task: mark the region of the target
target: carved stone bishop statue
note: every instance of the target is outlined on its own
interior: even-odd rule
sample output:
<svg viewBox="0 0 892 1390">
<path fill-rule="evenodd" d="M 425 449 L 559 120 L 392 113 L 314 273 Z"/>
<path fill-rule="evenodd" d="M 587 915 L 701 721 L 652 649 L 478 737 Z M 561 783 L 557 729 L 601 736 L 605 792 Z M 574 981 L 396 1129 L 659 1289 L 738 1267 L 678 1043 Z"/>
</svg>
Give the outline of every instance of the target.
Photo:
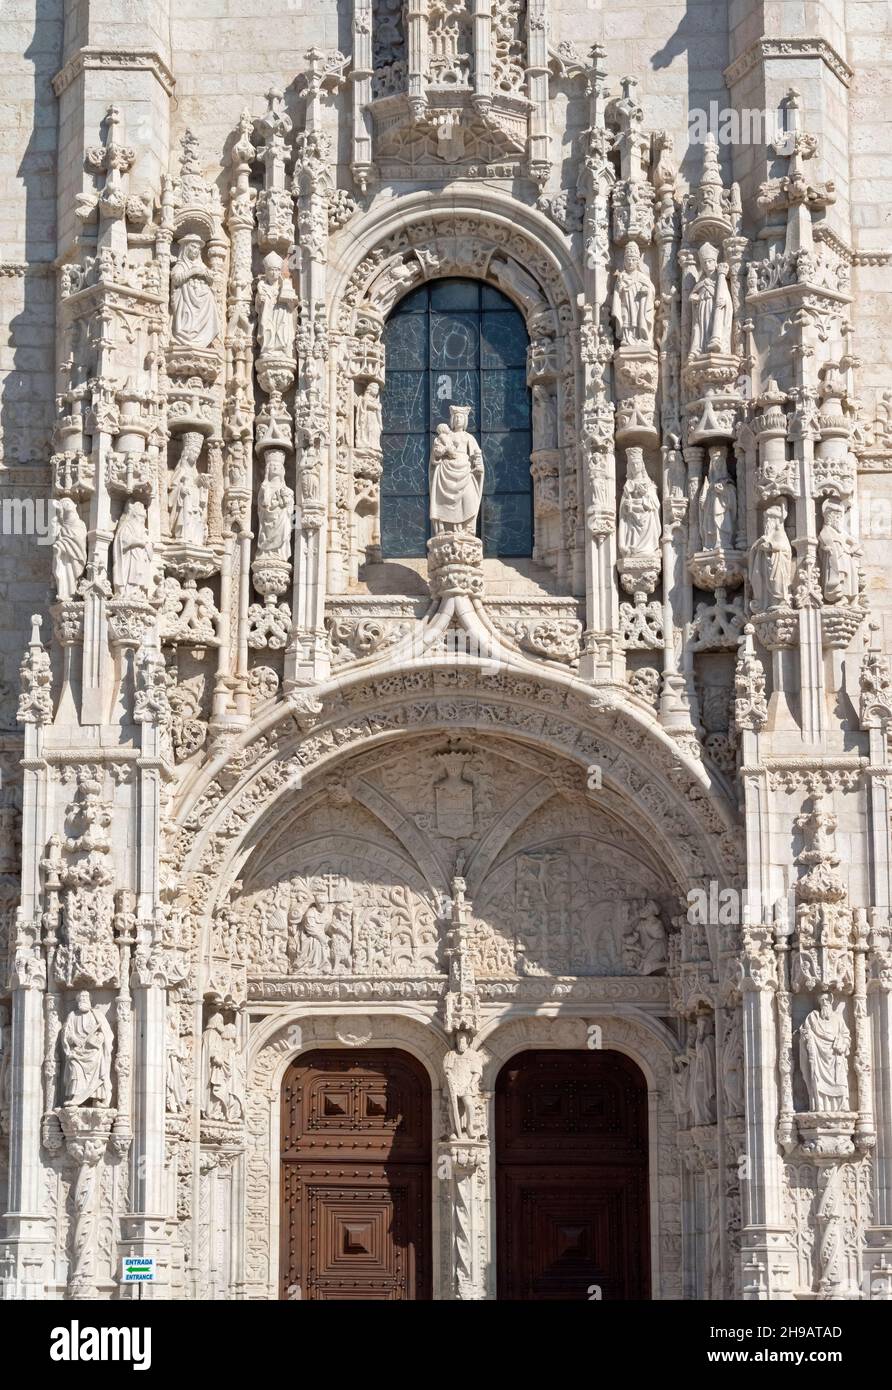
<svg viewBox="0 0 892 1390">
<path fill-rule="evenodd" d="M 263 260 L 263 272 L 258 278 L 255 299 L 261 355 L 292 357 L 294 349 L 294 309 L 296 298 L 290 281 L 285 280 L 282 257 L 275 252 L 269 252 Z"/>
<path fill-rule="evenodd" d="M 706 242 L 698 252 L 700 276 L 690 293 L 692 325 L 691 354 L 713 353 L 730 354 L 733 316 L 733 304 L 728 279 L 728 266 L 719 262 L 718 250 Z"/>
<path fill-rule="evenodd" d="M 619 341 L 622 346 L 651 345 L 653 340 L 655 291 L 649 276 L 642 266 L 641 254 L 637 243 L 631 242 L 625 247 L 623 269 L 616 274 L 612 303 L 612 315 L 616 322 Z"/>
<path fill-rule="evenodd" d="M 430 457 L 430 514 L 434 535 L 455 530 L 474 534 L 482 496 L 484 472 L 482 451 L 475 438 L 466 430 L 471 407 L 451 406 L 449 425 L 442 423 L 438 426 Z"/>
</svg>

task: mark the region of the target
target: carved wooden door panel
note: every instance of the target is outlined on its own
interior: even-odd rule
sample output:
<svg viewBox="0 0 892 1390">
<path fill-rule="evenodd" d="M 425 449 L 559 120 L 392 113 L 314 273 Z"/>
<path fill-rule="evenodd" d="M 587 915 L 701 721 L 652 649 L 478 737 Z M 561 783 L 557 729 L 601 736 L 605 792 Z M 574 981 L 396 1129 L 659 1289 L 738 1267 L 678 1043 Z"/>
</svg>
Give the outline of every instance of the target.
<svg viewBox="0 0 892 1390">
<path fill-rule="evenodd" d="M 282 1298 L 398 1301 L 430 1298 L 431 1104 L 429 1080 L 420 1064 L 408 1054 L 387 1051 L 307 1053 L 290 1067 L 283 1085 L 282 1128 Z"/>
<path fill-rule="evenodd" d="M 647 1094 L 644 1076 L 626 1056 L 611 1052 L 528 1051 L 517 1055 L 501 1071 L 496 1086 L 496 1129 L 498 1297 L 521 1300 L 570 1300 L 596 1297 L 595 1286 L 604 1300 L 645 1299 L 650 1296 L 649 1251 Z"/>
</svg>

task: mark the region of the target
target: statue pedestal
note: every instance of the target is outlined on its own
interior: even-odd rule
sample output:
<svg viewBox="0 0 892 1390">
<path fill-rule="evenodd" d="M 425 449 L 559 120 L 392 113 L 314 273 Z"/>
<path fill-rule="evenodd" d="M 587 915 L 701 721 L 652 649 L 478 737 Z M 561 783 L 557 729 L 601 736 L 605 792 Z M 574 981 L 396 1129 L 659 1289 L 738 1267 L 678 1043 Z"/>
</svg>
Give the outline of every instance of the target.
<svg viewBox="0 0 892 1390">
<path fill-rule="evenodd" d="M 696 585 L 702 589 L 732 588 L 742 583 L 746 574 L 747 564 L 747 552 L 716 547 L 712 549 L 697 551 L 689 560 L 689 569 Z"/>
<path fill-rule="evenodd" d="M 636 595 L 640 593 L 645 596 L 654 590 L 660 577 L 661 569 L 661 557 L 659 553 L 619 557 L 617 563 L 621 585 L 626 592 Z"/>
<path fill-rule="evenodd" d="M 482 598 L 484 590 L 482 567 L 483 552 L 481 540 L 472 534 L 460 531 L 452 531 L 433 536 L 427 543 L 429 566 L 429 584 L 432 598 L 444 598 L 462 596 Z"/>
<path fill-rule="evenodd" d="M 797 1114 L 796 1119 L 799 1131 L 801 1151 L 816 1157 L 833 1158 L 850 1157 L 855 1151 L 853 1139 L 854 1127 L 858 1117 L 855 1112 L 840 1111 L 836 1112 L 807 1112 Z"/>
</svg>

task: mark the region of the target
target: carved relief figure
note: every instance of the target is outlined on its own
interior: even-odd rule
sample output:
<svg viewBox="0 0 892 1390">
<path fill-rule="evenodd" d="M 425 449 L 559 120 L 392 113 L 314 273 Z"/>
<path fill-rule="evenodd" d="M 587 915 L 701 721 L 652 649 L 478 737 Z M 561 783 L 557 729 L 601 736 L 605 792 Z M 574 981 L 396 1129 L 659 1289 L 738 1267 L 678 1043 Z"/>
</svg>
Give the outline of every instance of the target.
<svg viewBox="0 0 892 1390">
<path fill-rule="evenodd" d="M 639 246 L 634 242 L 628 242 L 624 252 L 623 270 L 616 272 L 611 311 L 617 326 L 617 335 L 621 346 L 631 346 L 639 344 L 651 345 L 653 340 L 655 291 L 647 271 L 643 266 Z"/>
<path fill-rule="evenodd" d="M 369 382 L 362 394 L 357 395 L 355 407 L 355 444 L 357 449 L 381 452 L 382 410 L 380 395 L 380 388 L 377 382 Z"/>
<path fill-rule="evenodd" d="M 715 1040 L 712 1019 L 701 1013 L 697 1019 L 697 1028 L 689 1071 L 689 1103 L 694 1126 L 714 1124 L 716 1119 L 716 1073 Z"/>
<path fill-rule="evenodd" d="M 420 279 L 422 274 L 421 266 L 417 259 L 407 263 L 399 261 L 385 268 L 375 282 L 370 292 L 370 297 L 382 315 L 386 316 L 398 300 Z"/>
<path fill-rule="evenodd" d="M 787 511 L 786 502 L 782 499 L 766 507 L 763 519 L 763 534 L 750 548 L 750 576 L 752 592 L 752 608 L 754 612 L 760 612 L 789 602 L 792 571 L 792 549 L 784 527 Z"/>
<path fill-rule="evenodd" d="M 294 349 L 294 318 L 293 311 L 296 299 L 292 286 L 283 273 L 283 259 L 275 252 L 269 252 L 264 259 L 262 272 L 258 279 L 255 296 L 260 350 L 262 355 L 276 355 L 292 358 Z"/>
<path fill-rule="evenodd" d="M 182 238 L 179 244 L 179 256 L 171 271 L 172 322 L 171 335 L 174 344 L 201 349 L 209 348 L 220 331 L 218 311 L 213 289 L 213 275 L 202 259 L 202 244 L 200 236 L 190 234 Z"/>
<path fill-rule="evenodd" d="M 852 602 L 857 599 L 859 590 L 859 569 L 858 560 L 861 554 L 861 548 L 845 528 L 845 505 L 837 499 L 829 497 L 824 500 L 822 510 L 823 525 L 818 537 L 818 556 L 823 594 L 827 603 Z"/>
<path fill-rule="evenodd" d="M 207 527 L 206 520 L 209 479 L 198 471 L 198 461 L 203 443 L 203 435 L 194 431 L 187 431 L 182 438 L 182 447 L 179 460 L 171 476 L 168 491 L 168 509 L 169 529 L 172 537 L 189 545 L 204 546 L 207 538 Z"/>
<path fill-rule="evenodd" d="M 689 1074 L 691 1059 L 687 1052 L 673 1057 L 673 1067 L 670 1079 L 673 1106 L 680 1131 L 686 1129 L 691 1125 Z"/>
<path fill-rule="evenodd" d="M 209 1019 L 202 1037 L 202 1060 L 201 1112 L 209 1120 L 226 1120 L 229 1115 L 231 1096 L 231 1062 L 229 1045 L 224 1035 L 224 1022 L 221 1014 L 215 1012 Z"/>
<path fill-rule="evenodd" d="M 647 473 L 643 459 L 643 450 L 630 447 L 627 451 L 627 475 L 622 494 L 619 511 L 618 546 L 620 556 L 624 558 L 636 558 L 659 553 L 661 528 L 660 519 L 660 502 L 655 485 Z"/>
<path fill-rule="evenodd" d="M 320 891 L 315 893 L 312 902 L 296 925 L 298 929 L 293 939 L 289 944 L 289 959 L 292 967 L 297 973 L 316 972 L 328 973 L 330 969 L 328 934 L 328 906 L 324 894 Z"/>
<path fill-rule="evenodd" d="M 76 597 L 77 583 L 84 571 L 87 557 L 87 527 L 79 515 L 75 502 L 69 498 L 63 498 L 54 503 L 55 521 L 53 536 L 53 575 L 58 599 L 64 603 Z"/>
<path fill-rule="evenodd" d="M 66 1018 L 61 1045 L 65 1060 L 63 1084 L 64 1103 L 72 1105 L 98 1104 L 107 1106 L 111 1100 L 111 1065 L 113 1042 L 113 1033 L 104 1013 L 98 1008 L 93 1008 L 88 990 L 77 993 L 75 1009 Z"/>
<path fill-rule="evenodd" d="M 537 450 L 553 450 L 557 445 L 557 427 L 556 404 L 553 392 L 547 387 L 540 385 L 534 385 L 532 391 L 533 448 Z"/>
<path fill-rule="evenodd" d="M 11 1025 L 8 1008 L 4 1006 L 0 1010 L 0 1133 L 8 1127 L 10 1100 L 11 1052 Z"/>
<path fill-rule="evenodd" d="M 154 552 L 146 524 L 146 509 L 143 503 L 133 499 L 128 499 L 116 528 L 113 544 L 113 568 L 115 593 L 119 596 L 137 596 L 144 597 L 148 594 L 152 581 Z"/>
<path fill-rule="evenodd" d="M 851 1044 L 851 1036 L 841 1012 L 834 1011 L 832 999 L 828 992 L 820 996 L 819 1007 L 807 1015 L 800 1028 L 800 1064 L 808 1092 L 810 1108 L 815 1112 L 846 1111 L 849 1107 L 848 1061 Z"/>
<path fill-rule="evenodd" d="M 449 531 L 474 532 L 482 496 L 484 471 L 482 451 L 475 438 L 466 430 L 471 408 L 463 406 L 451 406 L 449 425 L 442 423 L 438 426 L 430 457 L 430 513 L 434 535 Z"/>
<path fill-rule="evenodd" d="M 348 972 L 352 970 L 353 942 L 353 909 L 349 902 L 338 902 L 333 907 L 330 926 L 331 960 L 332 968 L 335 973 L 342 971 Z"/>
<path fill-rule="evenodd" d="M 701 488 L 699 500 L 699 511 L 701 540 L 704 549 L 734 549 L 737 521 L 737 490 L 728 473 L 725 448 L 720 445 L 710 447 L 708 471 Z"/>
<path fill-rule="evenodd" d="M 180 1037 L 176 1009 L 169 1009 L 167 1016 L 166 1083 L 166 1109 L 172 1114 L 181 1114 L 187 1109 L 188 1091 L 184 1067 L 187 1056 L 185 1040 Z"/>
<path fill-rule="evenodd" d="M 238 1044 L 237 1030 L 234 1021 L 223 1025 L 222 1037 L 229 1074 L 229 1092 L 226 1110 L 226 1119 L 232 1123 L 244 1118 L 246 1086 L 244 1072 L 244 1059 Z"/>
<path fill-rule="evenodd" d="M 624 959 L 628 967 L 644 975 L 656 973 L 665 969 L 667 962 L 666 939 L 658 905 L 655 901 L 649 900 L 644 905 L 630 931 L 624 935 Z"/>
<path fill-rule="evenodd" d="M 443 1065 L 448 1093 L 452 1138 L 472 1140 L 478 1138 L 477 1125 L 477 1103 L 483 1067 L 483 1056 L 475 1049 L 469 1048 L 469 1037 L 464 1031 L 456 1034 L 455 1049 L 445 1055 Z"/>
<path fill-rule="evenodd" d="M 721 1072 L 726 1115 L 736 1116 L 744 1114 L 744 1085 L 742 1019 L 741 1010 L 734 1008 L 726 1016 L 726 1022 L 722 1046 L 722 1061 Z"/>
<path fill-rule="evenodd" d="M 729 354 L 731 349 L 733 305 L 728 280 L 728 266 L 719 262 L 718 250 L 708 242 L 698 250 L 700 276 L 690 293 L 692 332 L 690 354 L 710 352 Z"/>
<path fill-rule="evenodd" d="M 287 561 L 291 554 L 291 534 L 294 511 L 294 491 L 285 483 L 284 452 L 277 449 L 270 449 L 267 454 L 265 477 L 258 493 L 258 536 L 256 546 L 257 553 Z"/>
</svg>

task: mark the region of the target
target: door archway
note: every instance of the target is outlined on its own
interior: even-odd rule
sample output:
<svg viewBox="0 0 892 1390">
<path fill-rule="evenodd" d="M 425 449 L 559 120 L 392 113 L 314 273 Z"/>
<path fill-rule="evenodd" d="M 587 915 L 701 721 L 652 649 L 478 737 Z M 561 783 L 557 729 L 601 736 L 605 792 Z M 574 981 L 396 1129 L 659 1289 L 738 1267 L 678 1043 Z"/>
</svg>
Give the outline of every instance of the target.
<svg viewBox="0 0 892 1390">
<path fill-rule="evenodd" d="M 496 1083 L 495 1108 L 498 1298 L 509 1300 L 632 1300 L 650 1298 L 647 1085 L 644 1075 L 631 1059 L 615 1051 L 547 1050 L 519 1052 L 502 1067 Z"/>
<path fill-rule="evenodd" d="M 422 1065 L 405 1051 L 379 1049 L 357 1051 L 336 1049 L 306 1053 L 295 1060 L 285 1074 L 282 1092 L 282 1142 L 280 1295 L 283 1299 L 391 1301 L 425 1300 L 431 1298 L 431 1095 L 429 1078 Z"/>
</svg>

